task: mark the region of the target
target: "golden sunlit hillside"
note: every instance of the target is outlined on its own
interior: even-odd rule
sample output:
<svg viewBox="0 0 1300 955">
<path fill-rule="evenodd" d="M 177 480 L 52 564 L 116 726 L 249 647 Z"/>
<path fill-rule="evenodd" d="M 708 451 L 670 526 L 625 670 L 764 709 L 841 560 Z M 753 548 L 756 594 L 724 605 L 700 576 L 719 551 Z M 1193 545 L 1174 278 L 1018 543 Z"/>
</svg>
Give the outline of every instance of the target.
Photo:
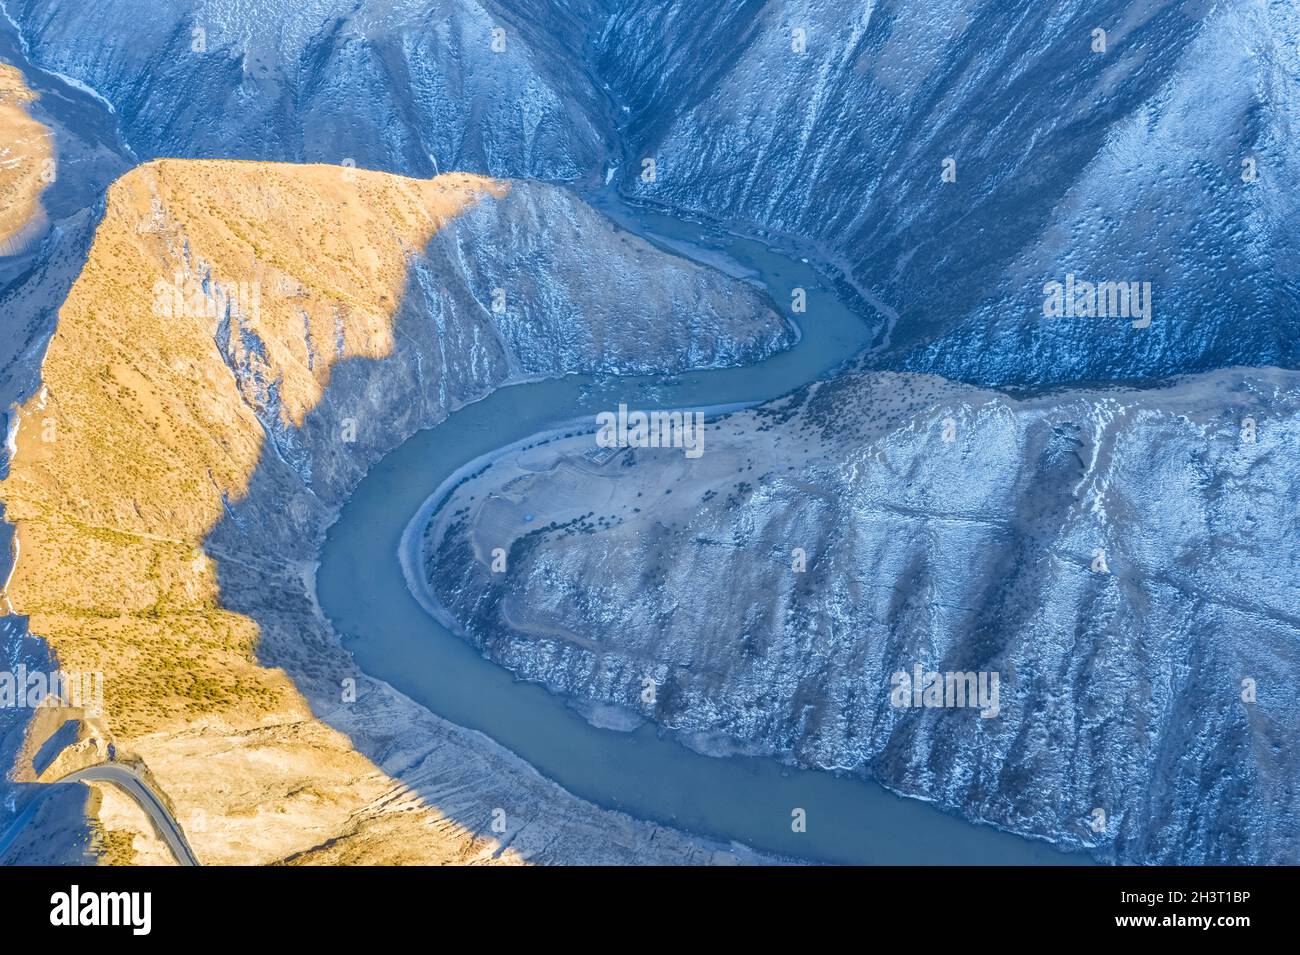
<svg viewBox="0 0 1300 955">
<path fill-rule="evenodd" d="M 39 223 L 42 217 L 39 196 L 53 173 L 52 150 L 47 129 L 29 114 L 27 107 L 36 97 L 27 87 L 22 75 L 15 67 L 0 62 L 0 256 L 18 251 L 23 243 L 23 236 Z"/>
<path fill-rule="evenodd" d="M 240 356 L 277 384 L 284 414 L 294 424 L 319 400 L 335 361 L 350 356 L 381 357 L 393 346 L 389 321 L 404 282 L 406 255 L 423 248 L 439 225 L 488 192 L 502 193 L 504 186 L 465 174 L 420 181 L 358 170 L 226 162 L 159 161 L 137 169 L 115 184 L 86 265 L 63 307 L 43 365 L 44 390 L 23 406 L 11 474 L 2 487 L 9 518 L 17 524 L 22 554 L 6 594 L 17 612 L 30 615 L 32 631 L 47 637 L 66 668 L 105 672 L 109 719 L 117 733 L 144 733 L 166 720 L 235 707 L 262 709 L 279 706 L 287 690 L 283 679 L 255 665 L 251 650 L 257 636 L 253 622 L 217 607 L 214 569 L 199 547 L 223 511 L 223 498 L 240 498 L 263 450 L 264 433 L 214 342 L 228 309 L 263 345 L 258 353 Z"/>
<path fill-rule="evenodd" d="M 265 447 L 265 432 L 217 344 L 220 324 L 234 322 L 260 342 L 256 352 L 236 355 L 278 386 L 284 417 L 297 424 L 320 398 L 335 362 L 352 356 L 381 357 L 392 348 L 391 316 L 405 282 L 407 256 L 420 251 L 440 225 L 486 195 L 503 195 L 507 185 L 465 174 L 420 181 L 351 169 L 228 162 L 158 161 L 139 167 L 114 185 L 86 264 L 63 306 L 42 367 L 44 387 L 21 408 L 10 474 L 0 488 L 8 519 L 16 525 L 19 558 L 3 597 L 47 643 L 65 671 L 104 673 L 104 725 L 126 760 L 143 758 L 179 813 L 199 854 L 215 861 L 268 861 L 308 849 L 310 832 L 342 826 L 359 809 L 394 786 L 339 733 L 319 722 L 284 673 L 258 665 L 256 622 L 219 606 L 215 563 L 201 547 L 229 501 L 240 499 Z M 478 844 L 451 824 L 423 821 L 423 808 L 413 805 L 404 817 L 442 833 L 420 851 L 464 853 Z M 187 730 L 208 741 L 170 761 L 178 735 Z M 259 822 L 262 809 L 276 813 L 281 825 L 270 830 Z M 246 787 L 212 801 L 235 778 Z M 220 818 L 221 836 L 205 824 Z"/>
</svg>

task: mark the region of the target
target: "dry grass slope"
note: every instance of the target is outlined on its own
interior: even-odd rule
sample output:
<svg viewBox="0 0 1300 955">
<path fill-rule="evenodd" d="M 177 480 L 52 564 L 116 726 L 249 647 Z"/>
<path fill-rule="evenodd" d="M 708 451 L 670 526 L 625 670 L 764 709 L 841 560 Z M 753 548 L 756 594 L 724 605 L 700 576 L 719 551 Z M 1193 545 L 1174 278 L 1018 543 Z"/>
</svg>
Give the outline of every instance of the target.
<svg viewBox="0 0 1300 955">
<path fill-rule="evenodd" d="M 43 176 L 50 167 L 52 152 L 48 129 L 29 114 L 26 106 L 35 99 L 35 94 L 27 88 L 21 73 L 14 67 L 0 62 L 0 255 L 8 255 L 20 250 L 24 242 L 24 236 L 39 226 L 42 216 L 39 196 L 46 183 Z"/>
<path fill-rule="evenodd" d="M 4 597 L 50 645 L 64 669 L 105 673 L 105 718 L 123 753 L 144 755 L 169 788 L 201 803 L 205 772 L 222 774 L 222 787 L 258 806 L 278 783 L 301 789 L 337 787 L 310 810 L 310 826 L 327 832 L 393 784 L 332 730 L 315 720 L 286 675 L 257 664 L 257 624 L 219 606 L 215 566 L 199 547 L 230 501 L 241 497 L 263 451 L 264 431 L 219 349 L 221 314 L 255 334 L 263 346 L 238 356 L 279 387 L 281 415 L 294 425 L 320 400 L 335 362 L 350 356 L 382 357 L 392 348 L 391 318 L 405 281 L 407 255 L 422 249 L 442 224 L 486 195 L 502 195 L 507 185 L 469 175 L 446 175 L 426 182 L 343 168 L 211 161 L 157 161 L 135 169 L 113 185 L 87 263 L 65 302 L 43 364 L 44 389 L 22 407 L 10 475 L 0 488 L 22 549 Z M 284 839 L 250 849 L 229 838 L 194 836 L 195 850 L 215 861 L 264 861 L 307 848 L 287 825 Z M 250 740 L 241 762 L 228 751 L 190 754 L 189 769 L 164 759 L 159 746 L 183 730 Z M 250 809 L 245 835 L 255 843 L 264 826 Z"/>
<path fill-rule="evenodd" d="M 323 393 L 334 361 L 351 356 L 382 357 L 392 346 L 390 319 L 404 280 L 406 254 L 422 248 L 442 222 L 497 185 L 466 175 L 419 181 L 353 170 L 219 162 L 161 161 L 139 168 L 115 184 L 87 263 L 63 307 L 43 365 L 44 392 L 24 405 L 12 472 L 2 488 L 10 519 L 17 523 L 22 555 L 6 593 L 18 612 L 31 615 L 33 631 L 50 639 L 64 667 L 105 672 L 108 711 L 116 733 L 129 735 L 152 731 L 164 722 L 237 707 L 265 710 L 281 706 L 285 680 L 255 665 L 255 624 L 218 606 L 214 567 L 198 548 L 223 513 L 223 498 L 240 498 L 262 452 L 264 433 L 217 348 L 218 318 L 206 308 L 173 308 L 175 274 L 189 261 L 179 288 L 194 292 L 205 275 L 218 303 L 241 286 L 260 288 L 255 315 L 246 299 L 233 304 L 264 344 L 264 354 L 247 355 L 279 389 L 286 423 L 298 424 Z"/>
</svg>

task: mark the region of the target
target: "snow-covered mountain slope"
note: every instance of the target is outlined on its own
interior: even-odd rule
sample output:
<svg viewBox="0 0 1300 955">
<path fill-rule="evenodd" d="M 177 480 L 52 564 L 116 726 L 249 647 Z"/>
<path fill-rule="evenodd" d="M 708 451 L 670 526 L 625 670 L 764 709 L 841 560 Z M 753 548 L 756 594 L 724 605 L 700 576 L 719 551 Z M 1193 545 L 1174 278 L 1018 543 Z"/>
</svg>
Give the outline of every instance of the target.
<svg viewBox="0 0 1300 955">
<path fill-rule="evenodd" d="M 584 710 L 612 705 L 675 729 L 705 751 L 760 751 L 806 766 L 860 773 L 978 820 L 1132 863 L 1300 863 L 1300 760 L 1293 687 L 1300 662 L 1300 481 L 1293 454 L 1300 437 L 1300 381 L 1295 373 L 1232 370 L 1193 377 L 1153 391 L 1110 389 L 1019 401 L 931 377 L 880 373 L 846 376 L 718 422 L 695 460 L 678 449 L 631 449 L 599 468 L 583 457 L 590 433 L 504 459 L 456 490 L 431 524 L 424 554 L 432 591 L 478 647 L 517 674 L 573 696 Z M 924 672 L 998 675 L 993 706 L 899 707 L 894 674 Z M 491 546 L 507 549 L 509 573 L 493 573 L 486 562 Z M 521 521 L 522 509 L 547 515 L 542 527 Z"/>
<path fill-rule="evenodd" d="M 6 0 L 36 60 L 94 88 L 113 103 L 139 154 L 344 162 L 416 175 L 452 170 L 598 183 L 609 173 L 625 195 L 785 234 L 835 261 L 897 321 L 871 364 L 995 386 L 1143 378 L 1243 364 L 1297 365 L 1300 280 L 1295 232 L 1300 155 L 1291 146 L 1300 117 L 1300 16 L 1294 5 L 1253 0 L 1117 0 L 1044 4 L 1033 0 L 792 0 L 719 4 L 624 0 L 372 0 L 148 0 L 92 6 L 72 0 Z M 1088 282 L 1150 283 L 1150 323 L 1136 328 L 1126 315 L 1047 317 L 1043 286 L 1071 275 Z"/>
<path fill-rule="evenodd" d="M 1256 0 L 1039 3 L 1034 0 L 792 0 L 716 5 L 631 0 L 621 5 L 602 35 L 600 72 L 628 109 L 624 190 L 680 208 L 727 216 L 811 239 L 842 259 L 853 277 L 902 314 L 881 364 L 990 385 L 1133 378 L 1241 364 L 1300 363 L 1300 270 L 1295 226 L 1300 155 L 1294 146 L 1300 114 L 1300 13 L 1294 5 Z M 1155 304 L 1150 327 L 1134 328 L 1122 318 L 1045 318 L 1043 285 L 1071 274 L 1090 281 L 1151 282 Z M 656 159 L 655 182 L 640 181 L 642 156 Z"/>
<path fill-rule="evenodd" d="M 572 179 L 601 164 L 606 154 L 604 104 L 586 70 L 582 54 L 584 3 L 501 4 L 471 0 L 152 0 L 90 5 L 72 0 L 7 0 L 8 11 L 21 28 L 34 60 L 92 87 L 116 108 L 128 140 L 141 158 L 168 156 L 344 163 L 426 177 L 440 171 L 473 171 L 502 176 Z"/>
</svg>

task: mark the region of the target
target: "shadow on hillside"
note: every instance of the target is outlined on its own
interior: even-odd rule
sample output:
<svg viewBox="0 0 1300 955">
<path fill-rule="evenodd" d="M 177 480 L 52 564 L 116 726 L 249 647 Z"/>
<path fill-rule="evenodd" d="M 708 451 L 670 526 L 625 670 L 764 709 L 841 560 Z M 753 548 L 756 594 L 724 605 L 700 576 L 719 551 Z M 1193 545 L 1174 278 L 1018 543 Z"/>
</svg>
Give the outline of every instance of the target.
<svg viewBox="0 0 1300 955">
<path fill-rule="evenodd" d="M 459 782 L 423 765 L 423 754 L 435 747 L 445 770 L 482 761 L 485 774 L 491 774 L 481 741 L 459 760 L 450 758 L 434 719 L 423 729 L 413 704 L 403 702 L 361 673 L 314 602 L 315 564 L 327 526 L 369 467 L 415 432 L 444 420 L 447 406 L 484 397 L 509 373 L 502 353 L 479 354 L 472 364 L 456 353 L 454 321 L 480 326 L 467 334 L 495 344 L 490 316 L 434 247 L 441 240 L 434 235 L 424 257 L 408 268 L 407 280 L 391 322 L 394 348 L 383 358 L 347 357 L 333 364 L 329 388 L 299 426 L 267 428 L 261 457 L 243 498 L 226 502 L 225 516 L 209 533 L 203 547 L 216 566 L 222 607 L 255 620 L 261 633 L 257 654 L 261 665 L 282 669 L 306 699 L 317 718 L 347 736 L 355 749 L 422 800 L 475 835 L 490 831 L 492 805 L 464 793 L 452 801 L 444 797 Z M 444 322 L 452 306 L 438 297 L 458 297 L 464 308 Z"/>
</svg>

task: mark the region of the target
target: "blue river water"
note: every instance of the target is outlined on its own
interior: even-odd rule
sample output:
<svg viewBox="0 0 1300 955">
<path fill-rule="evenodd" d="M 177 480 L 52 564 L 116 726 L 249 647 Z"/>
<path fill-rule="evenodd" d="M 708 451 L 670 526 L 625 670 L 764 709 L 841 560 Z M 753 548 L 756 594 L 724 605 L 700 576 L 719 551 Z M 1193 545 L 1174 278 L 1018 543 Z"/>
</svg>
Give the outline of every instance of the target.
<svg viewBox="0 0 1300 955">
<path fill-rule="evenodd" d="M 455 412 L 435 428 L 417 433 L 371 468 L 328 532 L 317 577 L 319 601 L 361 667 L 449 721 L 484 733 L 581 798 L 707 837 L 814 862 L 874 864 L 1087 864 L 1087 857 L 958 818 L 919 800 L 901 798 L 871 781 L 822 771 L 794 769 L 771 758 L 703 756 L 649 723 L 627 733 L 593 727 L 558 695 L 516 679 L 430 617 L 408 590 L 397 556 L 405 525 L 441 483 L 468 462 L 554 426 L 627 402 L 632 407 L 702 407 L 771 399 L 830 372 L 866 347 L 881 327 L 869 308 L 852 309 L 813 266 L 752 239 L 664 216 L 622 211 L 618 220 L 664 247 L 728 269 L 764 286 L 775 304 L 788 313 L 794 287 L 807 289 L 807 312 L 793 316 L 802 332 L 796 347 L 750 367 L 686 373 L 671 379 L 569 377 L 506 387 Z M 805 812 L 806 831 L 794 832 L 792 812 Z"/>
</svg>

